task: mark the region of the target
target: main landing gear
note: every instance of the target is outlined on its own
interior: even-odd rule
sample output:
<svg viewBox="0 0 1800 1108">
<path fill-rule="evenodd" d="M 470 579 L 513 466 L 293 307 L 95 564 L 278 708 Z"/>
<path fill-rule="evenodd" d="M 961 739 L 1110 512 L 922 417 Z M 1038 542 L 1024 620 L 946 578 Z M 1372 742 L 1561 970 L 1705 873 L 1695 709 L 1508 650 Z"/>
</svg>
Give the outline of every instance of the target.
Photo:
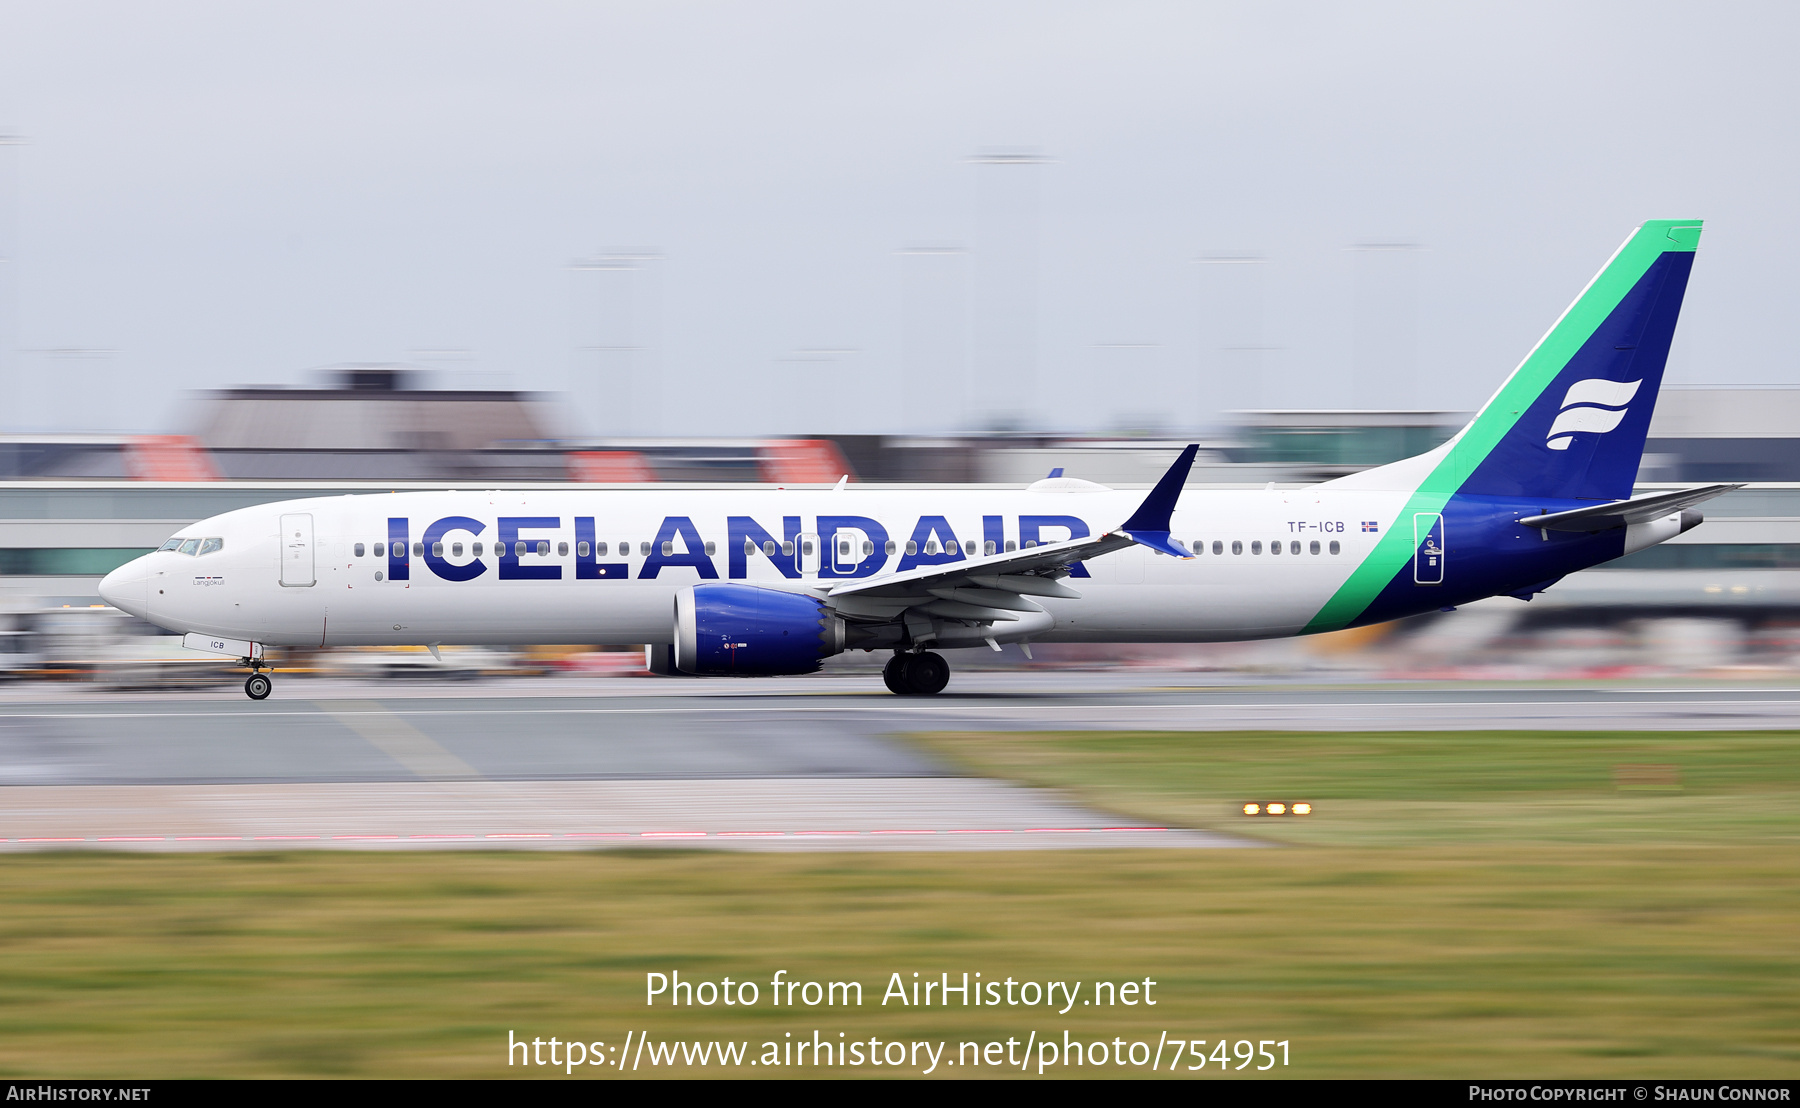
<svg viewBox="0 0 1800 1108">
<path fill-rule="evenodd" d="M 247 697 L 258 702 L 265 699 L 272 693 L 272 679 L 262 672 L 262 663 L 260 659 L 244 659 L 241 663 L 254 670 L 245 682 L 244 687 Z"/>
<path fill-rule="evenodd" d="M 915 653 L 897 653 L 886 664 L 883 671 L 884 682 L 890 691 L 900 695 L 933 695 L 943 690 L 948 682 L 951 671 L 947 663 L 939 654 L 929 652 Z"/>
</svg>

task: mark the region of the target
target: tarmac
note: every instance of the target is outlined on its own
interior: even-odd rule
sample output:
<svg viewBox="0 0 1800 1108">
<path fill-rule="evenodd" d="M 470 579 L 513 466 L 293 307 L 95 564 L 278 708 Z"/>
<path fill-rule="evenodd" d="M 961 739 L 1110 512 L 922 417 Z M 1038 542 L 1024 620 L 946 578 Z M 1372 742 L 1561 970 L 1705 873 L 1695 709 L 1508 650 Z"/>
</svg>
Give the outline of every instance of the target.
<svg viewBox="0 0 1800 1108">
<path fill-rule="evenodd" d="M 1206 675 L 1104 671 L 960 673 L 949 691 L 934 698 L 897 698 L 861 673 L 757 681 L 619 677 L 492 680 L 467 686 L 279 677 L 275 697 L 256 704 L 234 687 L 158 692 L 106 692 L 82 685 L 17 685 L 0 692 L 0 851 L 59 849 L 182 850 L 305 848 L 373 849 L 666 847 L 775 850 L 962 850 L 1139 846 L 1185 848 L 1247 845 L 1246 840 L 1197 830 L 1153 828 L 1038 790 L 968 777 L 905 740 L 907 733 L 960 730 L 1451 730 L 1517 728 L 1642 730 L 1788 728 L 1800 721 L 1800 688 L 1725 683 L 1574 687 L 1221 684 Z"/>
</svg>

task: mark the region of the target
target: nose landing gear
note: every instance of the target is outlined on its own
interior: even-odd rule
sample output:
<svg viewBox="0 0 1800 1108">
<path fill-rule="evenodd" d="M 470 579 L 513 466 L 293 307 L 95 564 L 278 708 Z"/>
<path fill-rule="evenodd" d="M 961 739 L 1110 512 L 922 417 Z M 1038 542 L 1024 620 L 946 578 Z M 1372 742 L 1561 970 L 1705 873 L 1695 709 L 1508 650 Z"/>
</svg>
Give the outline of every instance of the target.
<svg viewBox="0 0 1800 1108">
<path fill-rule="evenodd" d="M 889 690 L 899 695 L 932 695 L 944 690 L 951 672 L 947 662 L 937 653 L 923 652 L 918 654 L 896 653 L 883 668 L 883 679 Z"/>
<path fill-rule="evenodd" d="M 263 664 L 260 657 L 244 659 L 240 662 L 253 670 L 245 682 L 244 687 L 247 697 L 258 702 L 265 699 L 272 693 L 272 679 L 261 671 Z"/>
</svg>

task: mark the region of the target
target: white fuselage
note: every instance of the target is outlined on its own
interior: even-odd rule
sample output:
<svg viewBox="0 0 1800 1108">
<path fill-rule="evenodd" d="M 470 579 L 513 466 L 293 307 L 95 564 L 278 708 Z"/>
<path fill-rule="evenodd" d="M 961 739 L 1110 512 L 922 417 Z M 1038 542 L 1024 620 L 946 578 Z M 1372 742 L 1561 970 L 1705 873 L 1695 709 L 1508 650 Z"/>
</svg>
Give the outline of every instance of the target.
<svg viewBox="0 0 1800 1108">
<path fill-rule="evenodd" d="M 946 560 L 945 542 L 976 552 L 1074 537 L 1072 519 L 1093 536 L 1119 525 L 1144 495 L 1094 488 L 1075 491 L 807 489 L 434 492 L 318 498 L 238 510 L 184 528 L 179 536 L 222 539 L 221 549 L 201 556 L 163 549 L 110 575 L 106 593 L 113 602 L 171 630 L 290 646 L 577 643 L 622 645 L 671 642 L 674 594 L 703 580 L 733 581 L 794 591 L 827 589 L 854 574 L 863 576 Z M 1297 490 L 1187 491 L 1174 515 L 1172 533 L 1185 548 L 1202 541 L 1201 555 L 1185 562 L 1135 546 L 1090 560 L 1091 578 L 1066 578 L 1082 599 L 1045 599 L 1046 615 L 998 625 L 965 645 L 997 641 L 1224 641 L 1300 633 L 1402 511 L 1406 493 L 1310 488 Z M 878 524 L 821 536 L 821 519 L 856 517 Z M 404 580 L 396 580 L 395 555 L 375 553 L 403 533 Z M 424 541 L 430 525 L 461 516 L 466 525 L 439 531 L 437 554 Z M 755 554 L 743 554 L 745 519 L 754 523 Z M 499 540 L 510 547 L 506 565 L 493 551 Z"/>
</svg>

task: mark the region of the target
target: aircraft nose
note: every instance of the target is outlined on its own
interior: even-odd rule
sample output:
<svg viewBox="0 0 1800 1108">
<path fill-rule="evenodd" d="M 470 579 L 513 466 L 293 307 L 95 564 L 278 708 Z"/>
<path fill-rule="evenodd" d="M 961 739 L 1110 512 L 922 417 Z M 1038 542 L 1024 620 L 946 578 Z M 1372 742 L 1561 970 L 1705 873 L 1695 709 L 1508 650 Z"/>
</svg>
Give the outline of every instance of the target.
<svg viewBox="0 0 1800 1108">
<path fill-rule="evenodd" d="M 139 557 L 107 574 L 99 584 L 98 590 L 102 598 L 109 604 L 132 615 L 145 617 L 148 609 L 148 574 L 145 557 Z"/>
</svg>

